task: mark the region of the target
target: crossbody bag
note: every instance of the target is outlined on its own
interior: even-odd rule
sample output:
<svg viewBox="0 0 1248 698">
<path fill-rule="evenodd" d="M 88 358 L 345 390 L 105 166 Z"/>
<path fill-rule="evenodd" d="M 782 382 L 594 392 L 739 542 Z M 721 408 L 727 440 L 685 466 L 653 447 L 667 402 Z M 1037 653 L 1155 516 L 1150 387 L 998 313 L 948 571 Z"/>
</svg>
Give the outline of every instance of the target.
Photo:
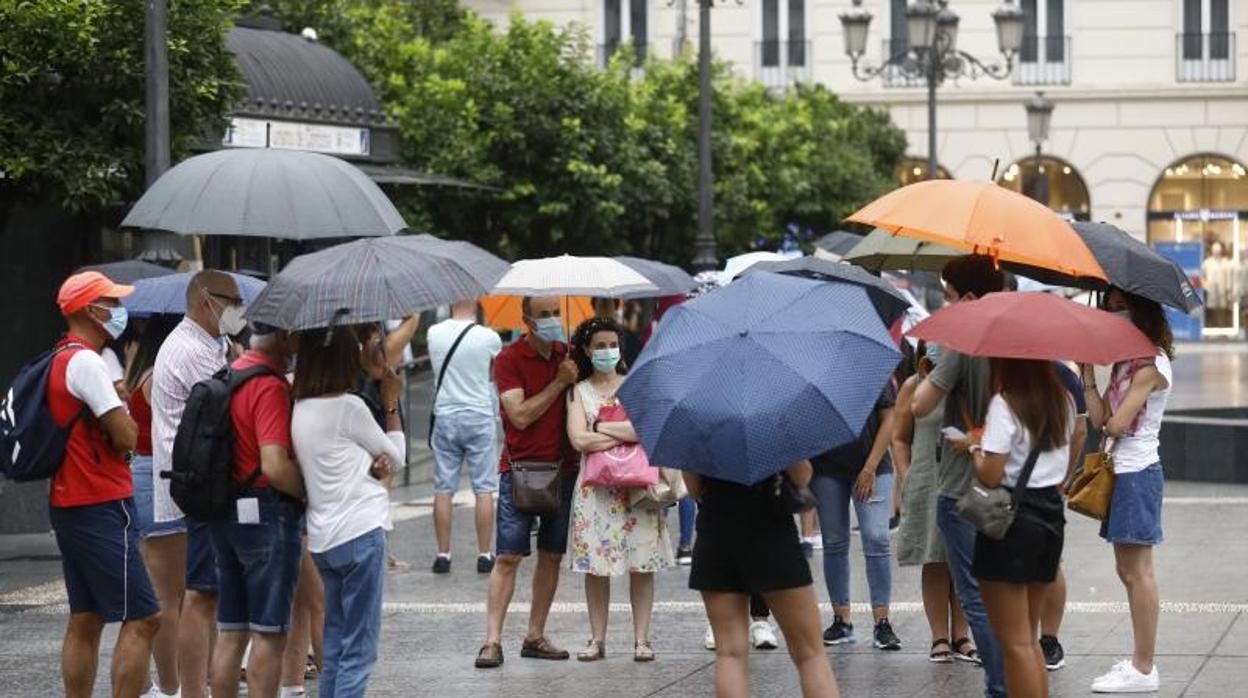
<svg viewBox="0 0 1248 698">
<path fill-rule="evenodd" d="M 1015 519 L 1021 494 L 1026 488 L 1041 451 L 1037 448 L 1033 448 L 1028 457 L 1012 492 L 1003 486 L 992 488 L 985 486 L 974 480 L 968 490 L 956 503 L 956 511 L 980 532 L 994 540 L 1003 540 Z"/>
</svg>

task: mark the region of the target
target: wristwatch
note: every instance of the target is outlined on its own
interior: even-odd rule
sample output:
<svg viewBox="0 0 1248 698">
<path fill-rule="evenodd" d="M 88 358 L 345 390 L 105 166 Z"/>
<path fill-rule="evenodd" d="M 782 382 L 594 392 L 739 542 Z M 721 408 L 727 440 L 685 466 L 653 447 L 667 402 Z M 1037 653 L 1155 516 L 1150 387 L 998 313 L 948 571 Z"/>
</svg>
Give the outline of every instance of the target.
<svg viewBox="0 0 1248 698">
<path fill-rule="evenodd" d="M 397 406 L 386 408 L 385 411 L 385 415 L 389 416 L 390 415 L 398 415 L 401 409 Z"/>
</svg>

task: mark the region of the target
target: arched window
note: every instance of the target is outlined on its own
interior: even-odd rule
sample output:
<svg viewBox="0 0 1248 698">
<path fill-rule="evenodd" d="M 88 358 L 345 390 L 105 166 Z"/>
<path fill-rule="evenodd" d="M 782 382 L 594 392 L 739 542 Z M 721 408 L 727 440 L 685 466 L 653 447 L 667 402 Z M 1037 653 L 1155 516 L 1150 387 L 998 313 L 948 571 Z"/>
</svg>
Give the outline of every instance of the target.
<svg viewBox="0 0 1248 698">
<path fill-rule="evenodd" d="M 899 164 L 896 173 L 897 180 L 903 186 L 927 179 L 927 162 L 925 158 L 907 157 Z M 937 178 L 944 179 L 951 179 L 950 173 L 942 166 L 937 163 Z"/>
<path fill-rule="evenodd" d="M 1039 201 L 1070 220 L 1090 221 L 1090 202 L 1088 189 L 1082 177 L 1071 163 L 1052 156 L 1043 155 L 1038 158 L 1034 156 L 1025 158 L 1010 165 L 997 180 L 1000 185 Z"/>
<path fill-rule="evenodd" d="M 1188 157 L 1167 167 L 1158 179 L 1149 196 L 1147 237 L 1150 244 L 1166 243 L 1199 246 L 1202 282 L 1206 296 L 1205 327 L 1209 335 L 1237 335 L 1244 324 L 1240 309 L 1248 307 L 1244 297 L 1248 292 L 1242 279 L 1243 267 L 1241 262 L 1248 254 L 1248 171 L 1243 164 L 1221 155 L 1203 154 Z"/>
</svg>

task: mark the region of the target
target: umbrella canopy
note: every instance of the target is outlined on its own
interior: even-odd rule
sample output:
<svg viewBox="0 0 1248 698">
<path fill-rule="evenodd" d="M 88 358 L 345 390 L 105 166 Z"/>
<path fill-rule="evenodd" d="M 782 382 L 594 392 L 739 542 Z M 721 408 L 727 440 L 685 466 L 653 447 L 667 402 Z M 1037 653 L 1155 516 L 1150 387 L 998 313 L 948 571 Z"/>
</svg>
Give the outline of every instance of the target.
<svg viewBox="0 0 1248 698">
<path fill-rule="evenodd" d="M 885 230 L 877 229 L 863 238 L 859 238 L 859 243 L 844 256 L 844 260 L 872 271 L 897 270 L 939 272 L 950 259 L 964 255 L 964 252 L 950 247 L 929 242 L 895 236 Z"/>
<path fill-rule="evenodd" d="M 445 241 L 429 236 L 399 236 L 387 238 L 371 238 L 338 245 L 293 259 L 268 285 L 247 310 L 248 319 L 291 330 L 302 330 L 341 324 L 353 324 L 385 321 L 454 302 L 484 296 L 509 267 L 506 262 L 466 243 Z"/>
<path fill-rule="evenodd" d="M 172 275 L 178 272 L 167 267 L 136 259 L 123 261 L 90 265 L 81 268 L 76 271 L 97 271 L 116 283 L 127 285 L 132 285 L 139 280 Z"/>
<path fill-rule="evenodd" d="M 876 226 L 896 235 L 948 246 L 970 253 L 989 255 L 1004 262 L 1013 262 L 1058 271 L 1071 276 L 1106 280 L 1105 273 L 1084 242 L 1067 222 L 1047 207 L 1031 199 L 992 183 L 963 180 L 928 180 L 899 188 L 877 199 L 850 216 L 848 220 Z"/>
<path fill-rule="evenodd" d="M 222 235 L 266 237 L 298 240 L 394 235 L 407 227 L 399 213 L 378 186 L 353 165 L 335 157 L 305 151 L 241 148 L 220 150 L 186 159 L 161 176 L 143 195 L 122 222 L 122 227 L 164 231 L 187 235 Z"/>
<path fill-rule="evenodd" d="M 659 296 L 664 294 L 654 282 L 618 259 L 602 257 L 564 256 L 517 261 L 491 291 L 495 295 L 534 296 L 586 296 L 618 298 L 627 295 L 631 297 Z"/>
<path fill-rule="evenodd" d="M 139 317 L 157 314 L 167 314 L 180 315 L 186 313 L 186 296 L 188 285 L 196 272 L 188 272 L 153 278 L 141 279 L 134 284 L 135 292 L 122 300 L 122 305 L 126 307 L 129 313 Z M 265 282 L 252 277 L 236 273 L 229 273 L 236 283 L 245 305 L 250 304 L 266 286 Z"/>
<path fill-rule="evenodd" d="M 981 299 L 953 304 L 941 309 L 910 331 L 909 335 L 973 356 L 1047 360 L 1066 360 L 1090 364 L 1106 365 L 1129 359 L 1153 357 L 1158 348 L 1128 320 L 1048 293 L 1005 292 L 989 294 Z"/>
<path fill-rule="evenodd" d="M 676 266 L 640 258 L 624 256 L 614 258 L 629 267 L 644 277 L 656 286 L 660 295 L 682 295 L 690 292 L 698 286 L 694 278 L 682 269 Z M 639 292 L 644 295 L 625 294 L 624 298 L 641 297 L 651 297 L 655 294 L 648 292 Z"/>
<path fill-rule="evenodd" d="M 755 274 L 670 309 L 618 392 L 652 462 L 743 484 L 753 484 L 795 463 L 857 438 L 901 355 L 862 288 L 776 274 Z"/>
<path fill-rule="evenodd" d="M 760 272 L 770 272 L 804 277 L 822 281 L 851 283 L 865 288 L 869 299 L 885 324 L 890 326 L 906 313 L 911 303 L 906 296 L 886 281 L 852 265 L 814 257 L 803 257 L 779 262 L 760 262 L 753 265 L 744 273 L 748 275 Z"/>
<path fill-rule="evenodd" d="M 863 236 L 845 231 L 838 230 L 827 234 L 815 241 L 814 245 L 816 249 L 823 250 L 839 258 L 844 258 L 846 254 L 863 240 Z"/>
<path fill-rule="evenodd" d="M 512 296 L 492 295 L 480 298 L 483 320 L 483 324 L 498 330 L 520 330 L 525 328 L 522 310 L 523 296 Z M 583 296 L 572 296 L 562 298 L 561 314 L 567 327 L 574 328 L 584 321 L 595 315 L 592 298 Z"/>
</svg>

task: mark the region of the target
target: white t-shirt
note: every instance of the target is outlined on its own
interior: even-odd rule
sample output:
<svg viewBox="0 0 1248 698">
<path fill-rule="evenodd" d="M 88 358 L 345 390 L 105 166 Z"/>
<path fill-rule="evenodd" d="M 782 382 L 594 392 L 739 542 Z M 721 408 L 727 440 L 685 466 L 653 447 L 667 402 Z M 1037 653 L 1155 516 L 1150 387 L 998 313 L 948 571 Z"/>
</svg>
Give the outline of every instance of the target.
<svg viewBox="0 0 1248 698">
<path fill-rule="evenodd" d="M 453 356 L 435 402 L 435 412 L 438 416 L 467 411 L 489 416 L 496 415 L 496 395 L 491 374 L 491 363 L 503 347 L 498 334 L 489 328 L 478 326 L 472 328 L 460 343 Z M 428 328 L 427 342 L 435 385 L 449 350 L 459 336 L 471 323 L 463 320 L 449 319 Z"/>
<path fill-rule="evenodd" d="M 1159 353 L 1155 358 L 1154 366 L 1167 382 L 1165 389 L 1156 390 L 1149 395 L 1143 407 L 1136 428 L 1132 434 L 1121 436 L 1117 441 L 1113 451 L 1114 469 L 1116 473 L 1129 473 L 1141 471 L 1159 462 L 1159 438 L 1162 421 L 1172 386 L 1173 376 L 1171 361 L 1165 354 Z"/>
<path fill-rule="evenodd" d="M 986 452 L 1008 455 L 1002 484 L 1008 487 L 1015 486 L 1032 449 L 1030 434 L 1017 418 L 1002 395 L 996 394 L 989 403 L 981 445 Z M 1029 489 L 1055 486 L 1061 484 L 1065 478 L 1070 456 L 1069 444 L 1044 452 L 1039 455 L 1027 485 Z M 1067 437 L 1074 431 L 1073 404 L 1066 429 Z"/>
<path fill-rule="evenodd" d="M 125 407 L 117 392 L 106 362 L 97 352 L 89 350 L 79 350 L 70 358 L 66 367 L 66 386 L 69 393 L 86 404 L 94 416 L 100 417 L 118 407 Z"/>
<path fill-rule="evenodd" d="M 101 350 L 100 355 L 103 360 L 111 380 L 115 383 L 124 379 L 125 375 L 124 370 L 115 352 L 109 347 L 105 347 Z"/>
<path fill-rule="evenodd" d="M 361 398 L 351 394 L 298 400 L 293 409 L 291 433 L 296 458 L 303 476 L 308 500 L 306 519 L 309 551 L 322 553 L 378 528 L 392 529 L 389 497 L 385 485 L 369 474 L 374 459 L 384 453 L 400 468 L 406 464 L 406 444 L 403 432 L 384 433 Z"/>
</svg>

